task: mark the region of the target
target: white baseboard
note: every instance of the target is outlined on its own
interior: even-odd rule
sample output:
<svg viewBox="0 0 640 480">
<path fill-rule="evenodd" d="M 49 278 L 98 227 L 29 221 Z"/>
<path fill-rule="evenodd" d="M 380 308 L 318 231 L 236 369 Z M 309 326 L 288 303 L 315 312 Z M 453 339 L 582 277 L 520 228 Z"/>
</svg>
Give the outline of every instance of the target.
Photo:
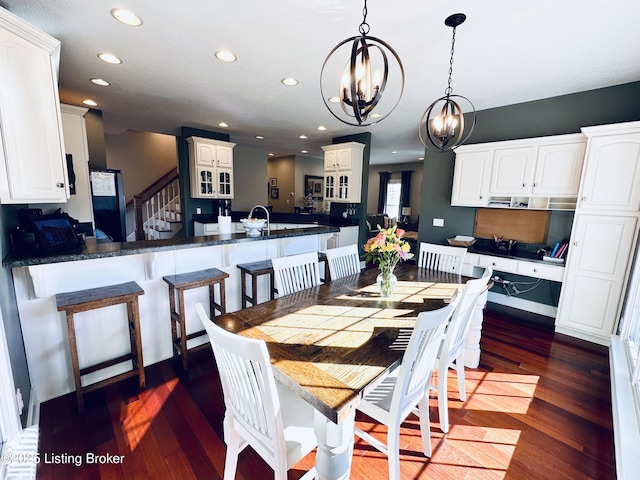
<svg viewBox="0 0 640 480">
<path fill-rule="evenodd" d="M 509 296 L 493 292 L 488 292 L 487 300 L 490 302 L 530 312 L 545 316 L 550 317 L 555 319 L 557 314 L 557 307 L 555 307 L 524 299 L 513 296 Z"/>
</svg>

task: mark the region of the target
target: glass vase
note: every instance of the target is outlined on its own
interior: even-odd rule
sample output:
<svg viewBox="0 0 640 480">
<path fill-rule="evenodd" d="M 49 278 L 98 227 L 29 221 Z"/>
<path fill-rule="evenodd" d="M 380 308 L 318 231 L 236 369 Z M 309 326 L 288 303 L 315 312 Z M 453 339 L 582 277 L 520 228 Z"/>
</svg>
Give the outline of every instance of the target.
<svg viewBox="0 0 640 480">
<path fill-rule="evenodd" d="M 382 266 L 380 268 L 380 272 L 377 277 L 376 281 L 380 292 L 380 297 L 390 297 L 397 283 L 397 277 L 393 274 L 394 267 Z"/>
</svg>

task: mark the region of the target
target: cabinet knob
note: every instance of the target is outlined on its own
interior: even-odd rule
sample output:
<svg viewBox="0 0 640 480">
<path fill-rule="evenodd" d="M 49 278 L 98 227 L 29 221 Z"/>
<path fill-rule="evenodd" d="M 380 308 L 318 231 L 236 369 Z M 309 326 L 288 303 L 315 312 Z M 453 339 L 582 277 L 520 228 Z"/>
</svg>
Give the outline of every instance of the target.
<svg viewBox="0 0 640 480">
<path fill-rule="evenodd" d="M 64 183 L 58 182 L 57 184 L 56 182 L 56 187 L 59 188 L 64 188 Z"/>
<path fill-rule="evenodd" d="M 524 188 L 527 186 L 526 183 L 523 183 L 522 186 Z"/>
<path fill-rule="evenodd" d="M 534 273 L 537 273 L 538 271 L 537 267 L 536 269 L 535 267 L 533 270 Z"/>
<path fill-rule="evenodd" d="M 492 262 L 492 266 L 496 266 L 496 263 L 494 262 Z"/>
<path fill-rule="evenodd" d="M 578 245 L 579 247 L 579 242 L 576 241 L 572 244 L 577 247 Z"/>
<path fill-rule="evenodd" d="M 534 187 L 538 187 L 540 185 L 538 183 L 534 183 Z"/>
<path fill-rule="evenodd" d="M 581 201 L 586 202 L 587 201 L 587 197 L 581 197 Z"/>
</svg>

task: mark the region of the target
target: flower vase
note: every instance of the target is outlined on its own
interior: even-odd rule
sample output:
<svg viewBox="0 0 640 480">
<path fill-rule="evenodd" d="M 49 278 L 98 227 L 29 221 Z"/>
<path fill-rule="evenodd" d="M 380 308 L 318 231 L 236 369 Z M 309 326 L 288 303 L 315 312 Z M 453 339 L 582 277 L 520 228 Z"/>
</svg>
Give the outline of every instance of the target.
<svg viewBox="0 0 640 480">
<path fill-rule="evenodd" d="M 390 297 L 397 283 L 397 277 L 393 273 L 394 267 L 382 266 L 381 265 L 379 274 L 376 280 L 380 293 L 380 297 Z"/>
</svg>

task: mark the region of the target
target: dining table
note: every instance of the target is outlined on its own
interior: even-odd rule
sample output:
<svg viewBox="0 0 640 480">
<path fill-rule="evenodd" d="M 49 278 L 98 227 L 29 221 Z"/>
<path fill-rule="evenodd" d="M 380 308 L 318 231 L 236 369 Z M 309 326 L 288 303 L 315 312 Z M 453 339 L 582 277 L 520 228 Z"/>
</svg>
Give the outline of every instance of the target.
<svg viewBox="0 0 640 480">
<path fill-rule="evenodd" d="M 321 479 L 349 479 L 354 437 L 355 412 L 360 400 L 383 380 L 390 371 L 399 366 L 416 319 L 419 313 L 444 307 L 469 278 L 461 275 L 427 270 L 414 265 L 401 263 L 395 269 L 397 284 L 390 297 L 381 297 L 376 280 L 379 270 L 375 268 L 364 269 L 357 274 L 345 277 L 231 313 L 213 317 L 216 323 L 227 330 L 246 337 L 265 340 L 276 378 L 315 408 L 314 430 L 318 441 L 316 460 L 317 477 Z"/>
</svg>

